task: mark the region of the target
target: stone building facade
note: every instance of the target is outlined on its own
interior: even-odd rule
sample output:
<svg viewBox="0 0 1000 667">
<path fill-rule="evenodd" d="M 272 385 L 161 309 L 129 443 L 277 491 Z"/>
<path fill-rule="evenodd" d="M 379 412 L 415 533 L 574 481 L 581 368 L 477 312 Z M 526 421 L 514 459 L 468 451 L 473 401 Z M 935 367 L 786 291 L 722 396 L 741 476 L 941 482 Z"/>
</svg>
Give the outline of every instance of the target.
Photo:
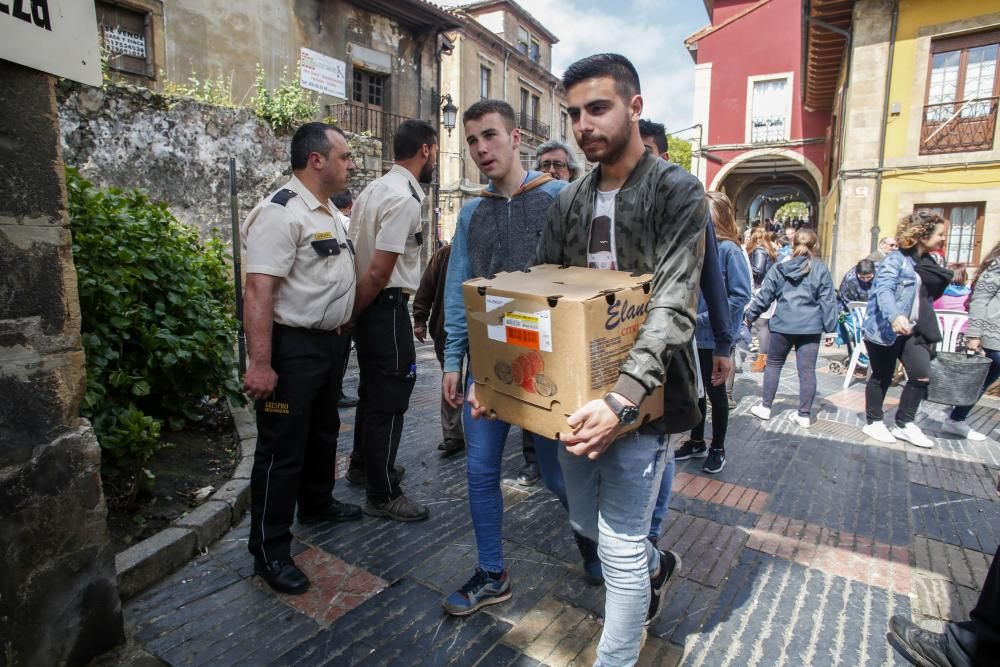
<svg viewBox="0 0 1000 667">
<path fill-rule="evenodd" d="M 440 172 L 440 215 L 439 226 L 441 238 L 450 239 L 453 235 L 459 212 L 465 202 L 476 196 L 487 181 L 479 172 L 467 149 L 461 125 L 461 112 L 481 98 L 503 99 L 513 106 L 522 137 L 520 156 L 526 168 L 534 165 L 537 145 L 553 138 L 565 141 L 571 148 L 582 166 L 585 162 L 582 152 L 576 147 L 559 78 L 551 72 L 551 52 L 558 38 L 521 6 L 511 0 L 487 0 L 459 6 L 456 10 L 463 26 L 452 36 L 454 49 L 450 56 L 442 61 L 442 94 L 448 95 L 458 110 L 458 128 L 441 137 Z"/>
</svg>

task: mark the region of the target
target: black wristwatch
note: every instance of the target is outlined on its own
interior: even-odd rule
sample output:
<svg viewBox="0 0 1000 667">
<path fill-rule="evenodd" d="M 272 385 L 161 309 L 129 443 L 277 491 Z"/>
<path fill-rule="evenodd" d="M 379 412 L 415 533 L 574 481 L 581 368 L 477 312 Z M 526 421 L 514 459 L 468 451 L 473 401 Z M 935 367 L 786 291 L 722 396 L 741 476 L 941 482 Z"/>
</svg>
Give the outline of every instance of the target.
<svg viewBox="0 0 1000 667">
<path fill-rule="evenodd" d="M 624 404 L 613 395 L 609 393 L 602 398 L 612 411 L 617 417 L 620 425 L 627 426 L 633 425 L 639 419 L 640 411 L 638 407 Z"/>
</svg>

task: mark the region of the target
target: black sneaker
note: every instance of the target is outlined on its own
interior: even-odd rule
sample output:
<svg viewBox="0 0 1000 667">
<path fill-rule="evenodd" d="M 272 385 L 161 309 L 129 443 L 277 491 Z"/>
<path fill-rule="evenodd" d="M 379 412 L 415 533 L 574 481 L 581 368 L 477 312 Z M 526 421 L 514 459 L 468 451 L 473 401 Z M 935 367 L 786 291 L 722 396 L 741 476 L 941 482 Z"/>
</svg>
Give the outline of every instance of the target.
<svg viewBox="0 0 1000 667">
<path fill-rule="evenodd" d="M 894 616 L 890 618 L 887 640 L 901 655 L 914 665 L 950 667 L 953 663 L 948 656 L 944 635 L 923 629 L 902 616 Z"/>
<path fill-rule="evenodd" d="M 311 509 L 303 511 L 300 507 L 297 516 L 299 523 L 307 525 L 323 522 L 339 522 L 357 520 L 362 519 L 362 512 L 360 506 L 339 501 L 331 498 L 331 502 L 326 507 L 317 509 Z"/>
<path fill-rule="evenodd" d="M 718 473 L 724 468 L 726 462 L 725 451 L 724 449 L 716 448 L 709 448 L 708 457 L 703 466 L 702 470 L 707 473 L 713 474 Z"/>
<path fill-rule="evenodd" d="M 693 458 L 704 458 L 708 456 L 708 447 L 704 440 L 687 440 L 682 442 L 681 446 L 674 451 L 674 457 L 675 461 L 681 461 Z"/>
<path fill-rule="evenodd" d="M 651 579 L 651 597 L 645 626 L 650 626 L 657 618 L 662 608 L 662 597 L 668 583 L 672 577 L 680 571 L 682 563 L 680 556 L 671 551 L 658 550 L 660 555 L 660 572 L 658 576 Z"/>
</svg>

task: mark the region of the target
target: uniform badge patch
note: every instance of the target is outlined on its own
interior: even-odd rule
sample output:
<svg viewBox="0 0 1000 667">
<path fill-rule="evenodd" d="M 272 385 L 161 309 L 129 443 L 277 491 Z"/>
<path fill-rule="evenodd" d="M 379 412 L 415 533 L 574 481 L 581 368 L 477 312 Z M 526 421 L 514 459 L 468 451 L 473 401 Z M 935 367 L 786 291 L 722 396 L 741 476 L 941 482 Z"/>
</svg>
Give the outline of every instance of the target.
<svg viewBox="0 0 1000 667">
<path fill-rule="evenodd" d="M 313 234 L 313 240 L 317 241 L 324 240 L 332 239 L 335 235 L 329 231 L 321 231 Z"/>
</svg>

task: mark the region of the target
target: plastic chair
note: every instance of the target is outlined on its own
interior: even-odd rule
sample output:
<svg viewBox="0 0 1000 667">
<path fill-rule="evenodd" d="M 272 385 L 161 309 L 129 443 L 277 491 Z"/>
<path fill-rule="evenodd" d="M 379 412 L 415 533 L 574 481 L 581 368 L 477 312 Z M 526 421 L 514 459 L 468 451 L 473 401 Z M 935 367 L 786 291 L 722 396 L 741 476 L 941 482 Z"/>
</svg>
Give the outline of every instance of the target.
<svg viewBox="0 0 1000 667">
<path fill-rule="evenodd" d="M 862 326 L 865 319 L 867 308 L 867 303 L 863 302 L 855 301 L 848 304 L 849 315 L 853 321 L 853 339 L 852 341 L 853 349 L 848 367 L 845 374 L 845 378 L 843 386 L 844 390 L 848 389 L 851 383 L 855 371 L 859 363 L 861 355 L 867 355 L 867 351 L 865 345 L 862 335 Z"/>
<path fill-rule="evenodd" d="M 935 312 L 940 328 L 943 340 L 938 344 L 936 349 L 941 352 L 955 352 L 961 335 L 963 334 L 967 327 L 968 321 L 968 314 L 961 311 L 940 310 Z"/>
</svg>

